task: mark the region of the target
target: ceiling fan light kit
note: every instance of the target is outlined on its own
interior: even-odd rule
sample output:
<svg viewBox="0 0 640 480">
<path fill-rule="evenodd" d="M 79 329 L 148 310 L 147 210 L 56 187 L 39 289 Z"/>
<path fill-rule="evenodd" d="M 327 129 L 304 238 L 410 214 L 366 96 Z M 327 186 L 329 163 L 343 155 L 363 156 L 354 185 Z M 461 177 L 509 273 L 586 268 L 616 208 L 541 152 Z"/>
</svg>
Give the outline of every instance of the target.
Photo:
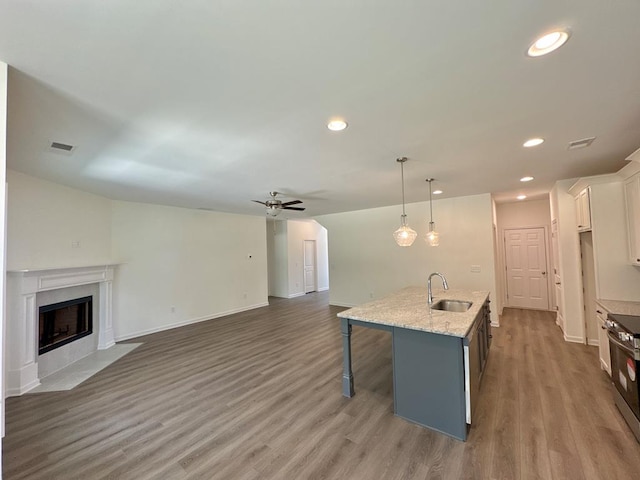
<svg viewBox="0 0 640 480">
<path fill-rule="evenodd" d="M 266 206 L 266 214 L 271 217 L 275 217 L 279 215 L 282 210 L 304 211 L 306 207 L 295 207 L 292 205 L 297 205 L 303 202 L 300 200 L 294 200 L 286 202 L 276 199 L 276 195 L 282 195 L 281 192 L 273 191 L 269 193 L 271 199 L 263 202 L 263 201 L 254 200 L 252 201 Z"/>
<path fill-rule="evenodd" d="M 275 217 L 278 216 L 281 211 L 281 210 L 274 207 L 267 206 L 266 209 L 266 214 L 271 217 Z"/>
<path fill-rule="evenodd" d="M 403 165 L 408 160 L 407 157 L 400 157 L 395 160 L 401 164 L 402 193 L 402 206 L 401 225 L 393 234 L 395 240 L 398 245 L 404 247 L 411 246 L 417 237 L 417 233 L 407 225 L 406 220 L 405 206 L 404 189 L 404 184 Z"/>
</svg>

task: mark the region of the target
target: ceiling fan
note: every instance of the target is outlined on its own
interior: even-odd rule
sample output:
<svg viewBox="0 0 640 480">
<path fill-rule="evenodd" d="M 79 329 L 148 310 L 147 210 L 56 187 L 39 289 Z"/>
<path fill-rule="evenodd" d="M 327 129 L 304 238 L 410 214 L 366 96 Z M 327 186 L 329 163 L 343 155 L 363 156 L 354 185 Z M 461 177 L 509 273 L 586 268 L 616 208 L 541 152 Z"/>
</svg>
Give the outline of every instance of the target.
<svg viewBox="0 0 640 480">
<path fill-rule="evenodd" d="M 275 217 L 283 210 L 288 210 L 303 211 L 306 209 L 303 207 L 295 207 L 291 205 L 301 204 L 303 202 L 300 200 L 294 200 L 286 202 L 276 199 L 276 195 L 282 195 L 281 193 L 274 191 L 271 192 L 269 192 L 271 199 L 264 202 L 263 201 L 253 200 L 252 201 L 266 206 L 266 213 L 270 216 Z"/>
</svg>

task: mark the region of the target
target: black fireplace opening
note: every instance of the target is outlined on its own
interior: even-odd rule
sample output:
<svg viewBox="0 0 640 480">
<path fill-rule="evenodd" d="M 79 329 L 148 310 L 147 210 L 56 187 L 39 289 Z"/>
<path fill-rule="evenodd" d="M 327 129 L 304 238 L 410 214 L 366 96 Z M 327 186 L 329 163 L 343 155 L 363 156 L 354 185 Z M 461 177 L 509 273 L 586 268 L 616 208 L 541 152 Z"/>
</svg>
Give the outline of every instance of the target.
<svg viewBox="0 0 640 480">
<path fill-rule="evenodd" d="M 89 335 L 93 332 L 92 305 L 92 296 L 88 296 L 54 304 L 39 307 L 39 354 L 42 354 Z"/>
</svg>

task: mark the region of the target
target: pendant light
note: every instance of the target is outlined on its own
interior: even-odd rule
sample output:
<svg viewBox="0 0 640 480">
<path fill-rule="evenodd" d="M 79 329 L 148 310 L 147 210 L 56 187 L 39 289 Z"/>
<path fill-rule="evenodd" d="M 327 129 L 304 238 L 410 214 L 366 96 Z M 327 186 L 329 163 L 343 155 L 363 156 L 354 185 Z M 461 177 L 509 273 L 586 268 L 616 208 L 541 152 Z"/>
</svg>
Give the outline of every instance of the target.
<svg viewBox="0 0 640 480">
<path fill-rule="evenodd" d="M 433 206 L 432 193 L 432 182 L 435 180 L 432 178 L 427 178 L 426 180 L 429 184 L 430 215 L 429 230 L 425 236 L 425 240 L 429 245 L 434 247 L 439 245 L 439 235 L 435 229 L 435 224 L 433 220 L 433 211 L 432 204 Z"/>
<path fill-rule="evenodd" d="M 417 236 L 417 233 L 407 225 L 406 220 L 405 206 L 404 189 L 404 182 L 403 165 L 409 159 L 406 157 L 400 157 L 395 160 L 401 165 L 402 193 L 402 206 L 401 225 L 393 234 L 395 240 L 398 245 L 404 247 L 411 246 Z"/>
</svg>

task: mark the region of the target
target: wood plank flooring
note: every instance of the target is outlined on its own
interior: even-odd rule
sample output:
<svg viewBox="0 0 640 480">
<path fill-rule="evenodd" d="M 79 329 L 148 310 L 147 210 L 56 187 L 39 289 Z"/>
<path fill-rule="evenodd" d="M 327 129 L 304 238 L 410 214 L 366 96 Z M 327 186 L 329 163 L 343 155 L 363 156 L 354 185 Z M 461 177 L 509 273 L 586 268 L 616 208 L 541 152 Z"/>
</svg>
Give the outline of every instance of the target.
<svg viewBox="0 0 640 480">
<path fill-rule="evenodd" d="M 477 421 L 466 444 L 393 417 L 391 333 L 359 327 L 353 329 L 352 346 L 356 396 L 349 400 L 341 396 L 341 335 L 336 313 L 342 309 L 328 306 L 328 294 L 320 293 L 289 300 L 271 299 L 271 306 L 131 340 L 145 344 L 71 391 L 30 394 L 6 400 L 6 436 L 3 441 L 3 472 L 5 480 L 30 479 L 169 479 L 620 479 L 640 479 L 640 447 L 614 406 L 606 374 L 599 369 L 597 348 L 565 343 L 551 313 L 506 309 L 499 328 L 493 330 L 493 343 L 478 402 Z"/>
</svg>

